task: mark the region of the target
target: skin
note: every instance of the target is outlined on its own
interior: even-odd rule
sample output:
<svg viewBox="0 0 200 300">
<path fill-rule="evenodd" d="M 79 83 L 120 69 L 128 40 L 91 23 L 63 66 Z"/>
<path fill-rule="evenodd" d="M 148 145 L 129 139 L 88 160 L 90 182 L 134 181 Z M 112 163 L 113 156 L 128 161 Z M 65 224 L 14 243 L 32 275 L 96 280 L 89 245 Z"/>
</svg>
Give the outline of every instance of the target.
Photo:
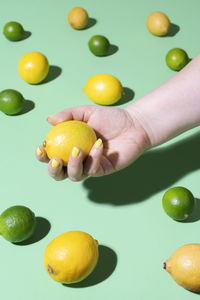
<svg viewBox="0 0 200 300">
<path fill-rule="evenodd" d="M 36 151 L 36 156 L 39 161 L 48 163 L 48 171 L 50 176 L 56 180 L 61 180 L 68 178 L 73 181 L 79 181 L 89 176 L 101 176 L 115 172 L 126 167 L 134 162 L 143 153 L 149 149 L 166 142 L 186 131 L 200 125 L 200 54 L 189 63 L 189 64 L 173 77 L 157 88 L 145 96 L 123 109 L 119 108 L 98 106 L 80 106 L 64 110 L 52 116 L 48 117 L 47 121 L 53 125 L 69 120 L 77 120 L 84 121 L 95 130 L 97 135 L 103 142 L 98 149 L 93 146 L 87 159 L 83 163 L 81 150 L 77 158 L 71 156 L 67 167 L 63 167 L 62 161 L 58 158 L 54 158 L 61 164 L 56 168 L 52 168 L 52 160 L 49 160 L 42 146 L 39 147 L 42 153 L 39 157 Z"/>
</svg>

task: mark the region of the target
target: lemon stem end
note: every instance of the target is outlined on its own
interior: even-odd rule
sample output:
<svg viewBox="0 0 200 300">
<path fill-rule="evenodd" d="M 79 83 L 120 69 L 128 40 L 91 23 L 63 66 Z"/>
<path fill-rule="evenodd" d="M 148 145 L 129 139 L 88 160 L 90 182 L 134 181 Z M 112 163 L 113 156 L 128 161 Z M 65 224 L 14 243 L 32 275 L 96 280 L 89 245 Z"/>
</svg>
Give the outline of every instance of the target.
<svg viewBox="0 0 200 300">
<path fill-rule="evenodd" d="M 167 270 L 166 269 L 166 262 L 164 262 L 163 265 L 163 269 Z"/>
<path fill-rule="evenodd" d="M 48 264 L 48 271 L 51 275 L 55 275 L 55 274 L 51 266 L 51 265 Z"/>
</svg>

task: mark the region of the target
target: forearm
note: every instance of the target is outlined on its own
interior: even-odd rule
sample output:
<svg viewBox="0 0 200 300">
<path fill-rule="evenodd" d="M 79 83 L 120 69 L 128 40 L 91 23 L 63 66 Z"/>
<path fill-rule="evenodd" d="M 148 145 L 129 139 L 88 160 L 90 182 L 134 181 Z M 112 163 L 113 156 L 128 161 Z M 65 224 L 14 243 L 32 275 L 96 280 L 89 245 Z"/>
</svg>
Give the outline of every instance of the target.
<svg viewBox="0 0 200 300">
<path fill-rule="evenodd" d="M 145 130 L 146 131 L 152 147 L 161 144 L 186 131 L 200 125 L 200 54 L 192 60 L 187 66 L 174 76 L 163 84 L 145 96 L 133 103 L 127 109 Z"/>
</svg>

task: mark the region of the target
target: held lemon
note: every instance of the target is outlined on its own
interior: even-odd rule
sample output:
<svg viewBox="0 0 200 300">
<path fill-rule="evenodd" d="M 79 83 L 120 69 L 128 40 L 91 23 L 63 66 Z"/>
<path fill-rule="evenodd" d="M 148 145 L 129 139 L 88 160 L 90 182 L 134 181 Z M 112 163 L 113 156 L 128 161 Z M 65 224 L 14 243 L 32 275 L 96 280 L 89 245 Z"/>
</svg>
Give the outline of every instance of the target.
<svg viewBox="0 0 200 300">
<path fill-rule="evenodd" d="M 154 35 L 157 36 L 162 36 L 166 35 L 169 31 L 170 27 L 170 21 L 167 15 L 162 12 L 156 11 L 154 12 L 152 12 L 148 17 L 146 21 L 146 26 L 149 32 Z"/>
<path fill-rule="evenodd" d="M 179 248 L 173 253 L 171 257 L 164 262 L 163 267 L 172 277 L 177 283 L 178 284 L 186 289 L 187 289 L 194 292 L 200 292 L 200 244 L 187 244 Z"/>
<path fill-rule="evenodd" d="M 58 282 L 68 284 L 79 282 L 85 279 L 94 269 L 97 263 L 98 259 L 98 242 L 92 236 L 87 233 L 80 231 L 69 231 L 58 236 L 52 241 L 50 243 L 47 247 L 44 254 L 44 266 L 47 272 L 51 278 Z"/>
<path fill-rule="evenodd" d="M 86 10 L 84 8 L 80 7 L 75 7 L 69 12 L 68 17 L 68 22 L 71 27 L 78 30 L 85 28 L 88 23 L 88 14 Z"/>
<path fill-rule="evenodd" d="M 98 104 L 103 105 L 111 105 L 119 101 L 122 96 L 123 92 L 123 88 L 121 83 L 117 78 L 112 75 L 108 74 L 96 74 L 90 78 L 86 84 L 86 85 L 83 90 L 92 101 Z"/>
<path fill-rule="evenodd" d="M 30 52 L 26 54 L 19 60 L 18 66 L 18 70 L 19 74 L 23 80 L 30 84 L 37 84 L 43 81 L 46 77 L 49 71 L 49 64 L 47 58 L 42 53 L 38 52 Z"/>
<path fill-rule="evenodd" d="M 49 159 L 56 157 L 60 158 L 63 162 L 66 167 L 73 147 L 79 147 L 82 151 L 83 155 L 83 159 L 85 159 L 97 139 L 94 130 L 84 122 L 80 121 L 73 120 L 69 121 L 62 122 L 58 124 L 51 129 L 47 135 L 43 144 L 45 150 Z"/>
</svg>

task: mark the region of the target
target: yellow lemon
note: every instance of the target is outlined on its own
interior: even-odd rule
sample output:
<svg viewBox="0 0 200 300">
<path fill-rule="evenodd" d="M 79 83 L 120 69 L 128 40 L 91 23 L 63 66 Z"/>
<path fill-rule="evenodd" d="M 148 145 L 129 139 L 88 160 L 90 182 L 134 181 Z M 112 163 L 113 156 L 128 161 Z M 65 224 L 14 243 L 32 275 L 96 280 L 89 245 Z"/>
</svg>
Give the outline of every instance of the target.
<svg viewBox="0 0 200 300">
<path fill-rule="evenodd" d="M 51 129 L 47 135 L 43 145 L 49 159 L 56 157 L 61 158 L 65 166 L 67 165 L 73 147 L 78 147 L 82 150 L 83 156 L 83 160 L 88 155 L 92 147 L 97 139 L 94 130 L 84 122 L 74 120 L 62 122 L 58 124 Z"/>
<path fill-rule="evenodd" d="M 18 71 L 22 79 L 27 82 L 31 84 L 37 84 L 43 81 L 46 77 L 48 73 L 49 69 L 49 64 L 47 59 L 44 55 L 39 52 L 30 52 L 26 54 L 19 60 L 18 67 Z"/>
<path fill-rule="evenodd" d="M 86 10 L 80 7 L 75 7 L 69 12 L 68 17 L 68 22 L 71 27 L 79 30 L 85 28 L 88 22 L 88 15 Z"/>
<path fill-rule="evenodd" d="M 123 92 L 123 88 L 121 83 L 117 78 L 112 75 L 108 74 L 96 74 L 88 80 L 83 90 L 92 101 L 98 104 L 103 105 L 111 105 L 117 102 L 122 96 Z"/>
<path fill-rule="evenodd" d="M 53 279 L 61 283 L 69 284 L 79 282 L 86 278 L 94 269 L 97 263 L 98 259 L 98 242 L 92 236 L 87 233 L 80 231 L 70 231 L 57 236 L 54 240 L 50 242 L 45 251 L 44 258 L 44 266 L 47 272 L 51 277 Z"/>
<path fill-rule="evenodd" d="M 163 266 L 166 270 L 178 284 L 187 289 L 196 292 L 200 292 L 200 244 L 186 244 L 175 251 L 170 258 L 166 260 Z"/>
<path fill-rule="evenodd" d="M 149 32 L 153 34 L 154 35 L 158 36 L 162 36 L 166 35 L 169 31 L 170 25 L 170 21 L 166 14 L 165 14 L 162 12 L 154 11 L 156 12 L 151 13 L 148 17 L 146 21 L 146 26 Z"/>
</svg>

